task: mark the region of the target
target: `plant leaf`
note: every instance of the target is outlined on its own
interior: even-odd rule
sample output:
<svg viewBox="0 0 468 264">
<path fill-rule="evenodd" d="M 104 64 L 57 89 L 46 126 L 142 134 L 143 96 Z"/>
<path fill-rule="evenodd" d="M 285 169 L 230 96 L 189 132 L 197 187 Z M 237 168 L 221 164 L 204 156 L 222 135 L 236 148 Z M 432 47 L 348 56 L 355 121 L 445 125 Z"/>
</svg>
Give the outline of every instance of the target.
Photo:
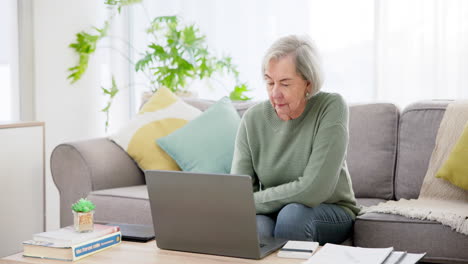
<svg viewBox="0 0 468 264">
<path fill-rule="evenodd" d="M 92 28 L 99 33 L 95 35 L 82 31 L 76 34 L 76 42 L 69 45 L 79 56 L 78 65 L 68 68 L 68 71 L 72 73 L 66 78 L 71 79 L 71 84 L 79 80 L 85 72 L 88 66 L 89 59 L 90 55 L 94 53 L 96 49 L 97 43 L 99 40 L 106 36 L 109 28 L 109 21 L 106 21 L 102 29 L 96 28 L 97 27 Z"/>
<path fill-rule="evenodd" d="M 244 96 L 244 92 L 246 92 L 250 91 L 247 87 L 246 83 L 235 86 L 233 90 L 230 94 L 230 99 L 234 101 L 234 100 L 241 101 L 251 100 L 252 98 L 245 95 Z"/>
<path fill-rule="evenodd" d="M 153 55 L 149 53 L 147 53 L 144 57 L 137 61 L 135 65 L 135 71 L 140 71 L 144 69 L 151 63 L 153 59 Z"/>
<path fill-rule="evenodd" d="M 96 207 L 90 200 L 82 198 L 72 205 L 72 210 L 76 212 L 89 212 L 95 209 Z"/>
</svg>

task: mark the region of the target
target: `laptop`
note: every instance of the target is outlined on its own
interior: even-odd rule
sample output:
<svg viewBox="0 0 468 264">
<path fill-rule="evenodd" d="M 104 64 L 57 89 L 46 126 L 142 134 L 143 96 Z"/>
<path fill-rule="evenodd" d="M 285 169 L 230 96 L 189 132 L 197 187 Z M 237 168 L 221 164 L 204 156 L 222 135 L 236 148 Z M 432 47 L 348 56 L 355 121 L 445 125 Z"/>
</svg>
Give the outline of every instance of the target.
<svg viewBox="0 0 468 264">
<path fill-rule="evenodd" d="M 261 259 L 284 245 L 288 240 L 270 237 L 261 237 L 257 234 L 256 215 L 253 194 L 252 182 L 250 176 L 223 174 L 217 174 L 171 171 L 163 171 L 151 170 L 145 172 L 146 181 L 147 185 L 157 246 L 162 249 L 201 253 L 252 259 Z"/>
</svg>

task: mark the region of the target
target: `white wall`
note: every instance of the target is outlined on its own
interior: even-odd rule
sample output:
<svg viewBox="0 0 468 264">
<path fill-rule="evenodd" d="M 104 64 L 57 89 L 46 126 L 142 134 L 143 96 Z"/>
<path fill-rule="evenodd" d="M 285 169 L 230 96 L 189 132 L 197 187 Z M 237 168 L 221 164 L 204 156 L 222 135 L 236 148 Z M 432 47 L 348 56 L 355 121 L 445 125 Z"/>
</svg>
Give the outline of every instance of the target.
<svg viewBox="0 0 468 264">
<path fill-rule="evenodd" d="M 67 69 L 75 64 L 78 59 L 67 45 L 75 41 L 75 34 L 82 30 L 88 30 L 93 26 L 101 26 L 106 16 L 106 12 L 101 1 L 89 0 L 68 0 L 64 1 L 50 0 L 38 0 L 34 3 L 34 38 L 35 66 L 36 114 L 37 120 L 46 122 L 46 190 L 47 230 L 59 228 L 59 195 L 50 175 L 50 154 L 59 143 L 104 136 L 104 114 L 99 112 L 105 105 L 106 100 L 99 87 L 110 83 L 110 76 L 106 75 L 109 63 L 107 54 L 103 53 L 92 58 L 87 72 L 82 79 L 72 86 L 67 79 L 68 74 Z M 128 90 L 121 92 L 113 109 L 114 117 L 112 125 L 117 127 L 128 119 Z"/>
</svg>

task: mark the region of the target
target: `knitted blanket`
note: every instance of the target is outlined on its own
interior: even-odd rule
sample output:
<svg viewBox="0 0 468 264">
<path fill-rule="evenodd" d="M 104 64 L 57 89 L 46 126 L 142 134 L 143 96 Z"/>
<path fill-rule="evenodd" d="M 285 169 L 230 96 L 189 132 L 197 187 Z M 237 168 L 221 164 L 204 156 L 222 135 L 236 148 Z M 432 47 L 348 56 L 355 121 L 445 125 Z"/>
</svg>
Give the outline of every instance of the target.
<svg viewBox="0 0 468 264">
<path fill-rule="evenodd" d="M 450 227 L 457 232 L 468 235 L 468 191 L 461 189 L 442 179 L 434 177 L 439 169 L 445 162 L 468 122 L 468 101 L 459 101 L 449 104 L 440 125 L 436 139 L 435 145 L 421 189 L 418 199 L 401 199 L 397 201 L 387 201 L 374 206 L 364 208 L 361 213 L 371 212 L 395 214 L 417 219 L 437 221 Z"/>
</svg>

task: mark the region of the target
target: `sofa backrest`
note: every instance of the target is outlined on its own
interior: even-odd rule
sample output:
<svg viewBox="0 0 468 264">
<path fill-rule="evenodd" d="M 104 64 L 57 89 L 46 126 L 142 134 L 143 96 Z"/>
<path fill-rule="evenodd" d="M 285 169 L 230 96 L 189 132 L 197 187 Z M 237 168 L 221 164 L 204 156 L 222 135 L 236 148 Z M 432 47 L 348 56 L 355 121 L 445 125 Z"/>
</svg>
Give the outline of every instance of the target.
<svg viewBox="0 0 468 264">
<path fill-rule="evenodd" d="M 422 184 L 435 143 L 437 132 L 445 110 L 450 101 L 433 100 L 418 102 L 408 106 L 401 113 L 395 105 L 386 103 L 350 105 L 349 132 L 350 137 L 347 155 L 347 164 L 353 183 L 356 198 L 405 199 L 417 198 Z M 215 102 L 213 101 L 189 98 L 184 101 L 204 111 Z M 259 102 L 241 102 L 233 104 L 241 116 L 248 108 Z"/>
<path fill-rule="evenodd" d="M 418 198 L 422 183 L 425 176 L 431 155 L 435 144 L 435 140 L 439 126 L 449 101 L 440 101 L 435 100 L 431 101 L 421 101 L 408 106 L 402 111 L 400 119 L 398 147 L 395 180 L 395 200 L 403 198 L 407 199 Z"/>
<path fill-rule="evenodd" d="M 397 145 L 397 140 L 399 117 L 399 110 L 395 105 L 387 103 L 372 103 L 374 104 L 350 105 L 349 130 L 349 142 L 347 156 L 347 163 L 353 185 L 356 198 L 369 198 L 392 199 L 394 196 L 394 175 Z"/>
<path fill-rule="evenodd" d="M 183 100 L 187 103 L 201 110 L 201 111 L 205 111 L 207 109 L 213 104 L 216 102 L 212 100 L 201 99 L 195 98 L 184 98 Z M 246 110 L 252 106 L 260 102 L 258 101 L 248 101 L 244 102 L 243 101 L 239 102 L 233 102 L 233 105 L 240 115 L 242 117 Z"/>
</svg>

